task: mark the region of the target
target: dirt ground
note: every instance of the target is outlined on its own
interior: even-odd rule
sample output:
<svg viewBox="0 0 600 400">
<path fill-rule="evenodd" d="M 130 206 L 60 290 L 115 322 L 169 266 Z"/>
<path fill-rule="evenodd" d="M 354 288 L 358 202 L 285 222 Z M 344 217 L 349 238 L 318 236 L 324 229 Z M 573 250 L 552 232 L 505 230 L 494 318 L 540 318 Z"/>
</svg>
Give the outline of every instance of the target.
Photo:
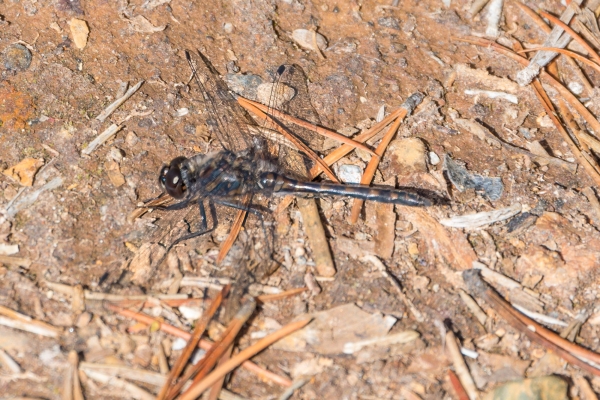
<svg viewBox="0 0 600 400">
<path fill-rule="evenodd" d="M 141 202 L 159 195 L 158 170 L 172 158 L 218 147 L 198 112 L 199 105 L 188 85 L 190 72 L 184 53 L 186 49 L 201 51 L 224 76 L 257 75 L 269 82 L 277 65 L 294 62 L 304 68 L 313 105 L 323 126 L 352 136 L 373 126 L 382 106 L 390 114 L 416 91 L 426 95 L 420 106 L 403 121 L 376 174 L 374 183 L 423 188 L 449 198 L 448 204 L 416 209 L 368 203 L 357 224 L 349 223 L 351 199 L 327 198 L 317 200 L 336 274 L 322 277 L 296 202 L 275 217 L 280 229 L 276 252 L 283 266 L 259 283 L 274 289 L 312 288 L 302 294 L 261 304 L 237 340 L 240 350 L 305 313 L 324 312 L 311 332 L 277 344 L 252 359 L 257 365 L 300 384 L 291 399 L 460 399 L 448 371 L 461 371 L 447 351 L 451 331 L 465 350 L 466 367 L 480 396 L 509 381 L 554 375 L 560 381 L 552 398 L 592 399 L 591 389 L 600 394 L 600 380 L 506 319 L 497 307 L 474 294 L 484 315 L 479 319 L 464 299 L 470 288 L 461 275 L 475 263 L 497 273 L 483 276 L 510 302 L 538 314 L 537 321 L 582 347 L 597 351 L 599 325 L 600 212 L 595 145 L 570 145 L 574 125 L 596 138 L 599 133 L 545 77 L 542 83 L 562 120 L 575 113 L 566 137 L 559 131 L 531 87 L 514 83 L 521 65 L 489 47 L 460 42 L 459 38 L 485 37 L 488 7 L 472 18 L 469 1 L 319 1 L 171 1 L 0 0 L 0 101 L 1 225 L 0 305 L 60 329 L 57 337 L 46 337 L 0 324 L 0 349 L 20 366 L 15 370 L 0 358 L 0 398 L 64 398 L 70 351 L 78 353 L 80 362 L 117 365 L 157 372 L 163 351 L 172 366 L 181 352 L 175 337 L 121 316 L 88 297 L 83 307 L 57 283 L 91 292 L 126 296 L 180 293 L 195 298 L 214 297 L 216 290 L 180 284 L 190 277 L 235 278 L 235 265 L 218 266 L 214 261 L 232 223 L 226 212 L 215 233 L 184 243 L 156 267 L 149 264 L 139 279 L 131 260 L 162 228 L 166 212 L 154 211 L 135 219 L 129 218 Z M 526 48 L 543 43 L 547 34 L 512 1 L 504 4 L 498 42 L 509 47 L 518 42 Z M 581 75 L 563 58 L 556 63 L 560 81 L 597 117 L 600 112 L 597 69 L 581 66 L 589 85 L 582 84 Z M 228 379 L 224 387 L 244 399 L 278 399 L 286 388 L 239 367 Z M 163 304 L 142 310 L 188 332 L 193 329 L 195 302 L 185 308 Z M 80 372 L 84 398 L 144 398 Z M 503 220 L 468 228 L 446 226 L 445 218 L 504 209 L 516 210 Z M 374 344 L 348 355 L 341 350 L 346 341 L 376 339 L 406 331 L 419 332 L 410 342 Z M 141 88 L 103 122 L 95 118 L 123 92 L 123 85 L 143 81 Z M 367 165 L 370 155 L 360 151 L 350 153 L 333 168 L 337 172 Z M 122 126 L 115 135 L 89 155 L 81 152 L 112 123 Z M 559 16 L 565 7 L 558 1 L 524 2 Z M 161 385 L 121 377 L 156 395 Z M 300 46 L 291 32 L 308 29 L 308 45 Z M 326 40 L 319 52 L 314 50 L 314 30 Z M 223 328 L 214 322 L 208 334 L 216 337 Z M 81 43 L 72 31 L 89 28 Z M 492 97 L 484 91 L 502 92 L 504 97 Z M 326 155 L 330 150 L 324 145 L 314 150 Z M 4 309 L 1 321 L 12 318 Z M 254 234 L 250 226 L 241 237 Z"/>
</svg>

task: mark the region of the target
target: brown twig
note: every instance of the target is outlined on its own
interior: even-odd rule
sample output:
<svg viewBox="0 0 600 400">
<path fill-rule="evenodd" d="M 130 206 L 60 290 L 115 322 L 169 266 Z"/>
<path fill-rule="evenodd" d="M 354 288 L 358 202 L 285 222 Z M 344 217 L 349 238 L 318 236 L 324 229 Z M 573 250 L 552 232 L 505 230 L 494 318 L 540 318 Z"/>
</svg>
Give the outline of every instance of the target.
<svg viewBox="0 0 600 400">
<path fill-rule="evenodd" d="M 448 370 L 448 376 L 451 384 L 459 400 L 469 400 L 469 397 L 457 376 L 452 370 Z"/>
<path fill-rule="evenodd" d="M 600 123 L 579 101 L 574 95 L 559 82 L 546 72 L 541 71 L 540 76 L 549 82 L 577 111 L 588 123 L 596 133 L 600 133 Z M 482 46 L 492 47 L 497 51 L 525 65 L 529 64 L 528 63 L 527 59 L 518 55 L 505 47 L 493 42 L 483 39 L 471 37 L 467 39 L 463 38 L 455 38 L 458 40 Z M 600 186 L 600 176 L 591 169 L 591 165 L 587 160 L 583 165 L 591 179 L 595 182 L 595 184 Z"/>
<path fill-rule="evenodd" d="M 600 63 L 600 56 L 596 52 L 584 39 L 571 28 L 566 24 L 559 19 L 552 15 L 539 9 L 538 13 L 549 20 L 553 23 L 561 28 L 582 46 L 597 63 Z"/>
<path fill-rule="evenodd" d="M 396 133 L 406 113 L 403 115 L 399 116 L 386 133 L 377 148 L 376 151 L 378 158 L 371 158 L 362 176 L 360 183 L 362 185 L 370 185 L 380 161 L 380 159 L 389 144 Z M 354 199 L 351 214 L 349 220 L 351 224 L 357 223 L 364 201 L 365 200 L 358 199 Z"/>
<path fill-rule="evenodd" d="M 198 321 L 196 321 L 196 325 L 190 339 L 187 343 L 180 356 L 173 367 L 158 395 L 156 400 L 163 400 L 171 388 L 172 385 L 179 376 L 183 370 L 193 352 L 197 347 L 202 335 L 221 303 L 223 298 L 224 292 L 228 291 L 229 287 L 225 287 L 214 299 Z"/>
<path fill-rule="evenodd" d="M 190 388 L 181 395 L 184 396 L 195 385 L 202 380 L 231 346 L 243 326 L 254 312 L 256 308 L 256 302 L 254 298 L 248 297 L 223 333 L 221 339 L 215 343 L 207 352 L 202 360 L 188 370 L 184 377 L 171 390 L 168 397 L 169 400 L 174 399 L 180 392 L 187 381 L 193 378 L 193 382 Z"/>
<path fill-rule="evenodd" d="M 311 320 L 307 319 L 288 324 L 276 332 L 260 340 L 256 343 L 237 354 L 222 365 L 217 368 L 212 372 L 201 382 L 197 385 L 192 387 L 187 393 L 181 396 L 181 400 L 191 400 L 195 399 L 222 377 L 231 371 L 239 365 L 245 360 L 247 360 L 277 341 L 290 334 L 306 326 Z"/>
<path fill-rule="evenodd" d="M 526 49 L 518 51 L 518 53 L 524 53 L 538 51 L 551 51 L 563 54 L 563 55 L 567 55 L 584 63 L 591 67 L 598 72 L 600 72 L 600 65 L 579 54 L 569 50 L 565 49 L 550 47 L 537 47 L 535 48 Z"/>
<path fill-rule="evenodd" d="M 566 55 L 563 51 L 559 51 L 555 48 L 544 48 L 544 50 L 553 51 L 553 52 L 562 53 L 567 61 L 571 66 L 574 70 L 576 74 L 582 82 L 589 94 L 591 94 L 593 90 L 593 86 L 589 82 L 587 78 L 583 73 L 580 68 L 574 60 L 571 55 Z M 530 8 L 523 4 L 519 1 L 514 1 L 513 4 L 517 5 L 520 9 L 530 17 L 538 26 L 541 29 L 547 34 L 551 34 L 552 28 L 536 13 Z"/>
<path fill-rule="evenodd" d="M 493 307 L 494 311 L 507 320 L 510 325 L 533 341 L 552 351 L 569 363 L 576 365 L 588 372 L 600 377 L 600 370 L 584 361 L 583 359 L 598 363 L 600 362 L 600 354 L 592 352 L 562 338 L 555 333 L 545 328 L 526 316 L 517 311 L 496 292 L 481 278 L 479 270 L 468 270 L 463 272 L 463 278 L 469 290 L 471 295 L 482 298 Z"/>
<path fill-rule="evenodd" d="M 279 293 L 275 294 L 271 294 L 261 295 L 256 298 L 258 302 L 263 303 L 271 301 L 280 300 L 289 297 L 291 297 L 304 292 L 308 290 L 307 286 L 306 287 L 298 288 L 292 289 Z"/>
<path fill-rule="evenodd" d="M 274 126 L 276 130 L 297 147 L 297 149 L 305 154 L 318 165 L 320 165 L 323 169 L 325 174 L 334 182 L 339 182 L 331 170 L 313 150 L 285 129 L 265 113 L 242 97 L 238 97 L 238 103 L 256 115 L 260 118 L 265 120 Z"/>
<path fill-rule="evenodd" d="M 249 361 L 247 361 L 242 364 L 243 367 L 259 376 L 263 379 L 271 381 L 288 388 L 292 383 L 289 379 L 268 371 Z M 130 318 L 147 325 L 150 325 L 158 321 L 156 319 L 147 315 L 122 308 L 109 303 L 106 303 L 106 308 L 123 316 Z M 159 329 L 164 332 L 188 341 L 191 337 L 191 334 L 164 322 L 159 322 Z M 200 340 L 199 347 L 205 350 L 208 350 L 215 344 L 206 340 Z"/>
<path fill-rule="evenodd" d="M 363 185 L 370 185 L 380 161 L 387 147 L 395 135 L 405 116 L 413 111 L 416 106 L 420 104 L 423 98 L 422 94 L 417 92 L 411 95 L 400 108 L 400 112 L 397 118 L 388 130 L 377 147 L 376 152 L 379 157 L 370 160 L 364 172 L 360 183 Z M 357 222 L 364 200 L 355 199 L 353 205 L 349 221 L 353 224 Z"/>
<path fill-rule="evenodd" d="M 315 132 L 321 135 L 338 141 L 342 143 L 347 144 L 355 148 L 359 148 L 367 152 L 373 156 L 376 156 L 376 153 L 364 144 L 347 137 L 336 132 L 316 125 L 274 109 L 267 107 L 262 104 L 242 97 L 240 103 L 243 107 L 245 103 L 249 103 L 262 111 L 282 120 L 292 123 Z"/>
<path fill-rule="evenodd" d="M 237 214 L 231 227 L 228 236 L 222 244 L 217 255 L 215 262 L 218 265 L 224 260 L 234 243 L 237 238 L 242 227 L 244 221 L 248 211 L 242 210 L 238 210 Z"/>
</svg>

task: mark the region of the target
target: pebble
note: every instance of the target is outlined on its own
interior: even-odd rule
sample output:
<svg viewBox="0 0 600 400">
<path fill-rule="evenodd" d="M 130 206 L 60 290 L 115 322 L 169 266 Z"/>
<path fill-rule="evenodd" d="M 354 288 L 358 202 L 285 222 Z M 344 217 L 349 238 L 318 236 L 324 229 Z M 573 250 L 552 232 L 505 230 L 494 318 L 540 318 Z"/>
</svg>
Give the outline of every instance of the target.
<svg viewBox="0 0 600 400">
<path fill-rule="evenodd" d="M 223 30 L 227 33 L 232 33 L 233 31 L 233 25 L 230 23 L 224 23 L 223 26 Z"/>
<path fill-rule="evenodd" d="M 299 45 L 304 48 L 308 50 L 316 50 L 313 45 L 315 32 L 310 30 L 302 29 L 297 29 L 292 32 L 292 39 Z M 322 35 L 316 32 L 316 40 L 318 48 L 322 50 L 327 47 L 327 39 Z"/>
<path fill-rule="evenodd" d="M 423 141 L 417 138 L 401 138 L 391 142 L 386 153 L 389 154 L 391 172 L 395 175 L 404 175 L 415 172 L 427 172 L 426 159 L 426 147 Z"/>
<path fill-rule="evenodd" d="M 136 134 L 132 131 L 129 131 L 126 136 L 125 141 L 127 145 L 127 146 L 132 147 L 136 145 L 139 141 L 139 139 Z"/>
<path fill-rule="evenodd" d="M 7 70 L 12 71 L 23 71 L 29 68 L 32 60 L 32 55 L 29 49 L 23 45 L 18 43 L 10 46 L 4 51 L 4 65 Z"/>
<path fill-rule="evenodd" d="M 261 103 L 277 109 L 292 99 L 296 95 L 295 89 L 285 84 L 263 83 L 257 87 L 256 98 L 257 96 L 257 101 Z"/>
<path fill-rule="evenodd" d="M 86 47 L 88 38 L 89 30 L 86 21 L 74 18 L 69 21 L 69 26 L 72 34 L 75 45 L 78 49 L 82 49 Z"/>
<path fill-rule="evenodd" d="M 356 165 L 348 164 L 344 164 L 340 166 L 339 165 L 338 174 L 343 183 L 359 184 L 362 176 L 362 171 L 360 167 Z"/>
<path fill-rule="evenodd" d="M 440 160 L 439 156 L 434 152 L 429 152 L 429 161 L 431 165 L 435 165 L 439 164 Z"/>
</svg>

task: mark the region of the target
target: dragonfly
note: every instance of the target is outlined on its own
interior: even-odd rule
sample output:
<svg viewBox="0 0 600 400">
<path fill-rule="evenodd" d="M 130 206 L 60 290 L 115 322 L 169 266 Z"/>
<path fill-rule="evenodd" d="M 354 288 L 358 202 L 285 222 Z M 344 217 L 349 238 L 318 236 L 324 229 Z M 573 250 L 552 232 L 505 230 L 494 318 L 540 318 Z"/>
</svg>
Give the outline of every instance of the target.
<svg viewBox="0 0 600 400">
<path fill-rule="evenodd" d="M 249 128 L 255 123 L 238 104 L 235 96 L 222 81 L 212 79 L 215 75 L 211 66 L 201 53 L 201 62 L 195 62 L 188 50 L 186 57 L 191 67 L 194 80 L 200 90 L 207 109 L 207 124 L 219 139 L 224 149 L 206 154 L 197 154 L 191 157 L 178 156 L 161 169 L 158 180 L 163 191 L 177 202 L 164 209 L 169 210 L 181 209 L 193 204 L 198 204 L 201 217 L 201 226 L 199 230 L 177 240 L 177 243 L 212 231 L 206 225 L 206 214 L 204 202 L 216 203 L 248 212 L 257 212 L 250 203 L 238 200 L 243 198 L 251 199 L 259 194 L 264 196 L 289 195 L 314 197 L 337 196 L 416 207 L 424 207 L 432 205 L 432 201 L 421 194 L 393 188 L 377 188 L 364 185 L 355 185 L 325 182 L 312 182 L 297 176 L 303 175 L 297 171 L 281 171 L 280 165 L 264 152 L 263 144 L 249 133 Z M 295 65 L 286 66 L 279 66 L 277 74 L 280 81 L 285 73 L 298 73 L 299 66 Z M 203 83 L 198 68 L 207 68 Z M 216 215 L 211 207 L 213 221 L 217 220 Z"/>
<path fill-rule="evenodd" d="M 437 202 L 415 190 L 403 190 L 387 187 L 340 184 L 322 161 L 306 143 L 311 143 L 314 133 L 301 129 L 293 130 L 299 137 L 286 145 L 258 135 L 275 122 L 255 121 L 240 104 L 238 96 L 232 92 L 203 53 L 186 51 L 186 58 L 191 68 L 191 77 L 188 83 L 193 100 L 201 104 L 200 111 L 208 129 L 221 147 L 219 150 L 190 156 L 178 156 L 162 167 L 157 180 L 163 193 L 150 207 L 169 211 L 164 221 L 169 229 L 159 228 L 153 236 L 150 247 L 137 253 L 129 265 L 149 264 L 147 275 L 152 275 L 171 249 L 181 242 L 214 232 L 223 215 L 215 208 L 221 206 L 246 212 L 257 217 L 263 233 L 261 238 L 248 235 L 246 247 L 238 252 L 236 263 L 242 266 L 236 270 L 253 269 L 253 276 L 241 274 L 234 280 L 254 282 L 269 274 L 274 268 L 268 264 L 276 263 L 272 256 L 274 239 L 269 236 L 265 215 L 270 214 L 270 209 L 259 204 L 261 199 L 269 200 L 284 195 L 315 197 L 332 196 L 345 197 L 417 207 L 429 206 Z M 301 67 L 294 65 L 283 65 L 277 70 L 267 113 L 274 111 L 271 106 L 281 103 L 276 99 L 280 87 L 286 86 L 293 90 L 293 96 L 277 108 L 313 124 L 319 124 L 317 112 L 311 106 L 307 85 L 307 79 Z M 181 229 L 175 229 L 168 223 L 187 217 L 184 210 L 197 210 L 199 222 L 197 229 L 187 228 L 187 233 L 181 235 Z M 311 156 L 332 181 L 313 182 L 307 178 L 310 163 L 300 152 Z M 253 253 L 259 260 L 252 260 L 248 250 L 252 243 L 264 243 L 262 254 Z M 342 136 L 341 140 L 362 147 L 374 155 L 373 151 Z M 160 203 L 166 198 L 171 199 L 169 204 Z M 301 150 L 290 149 L 290 144 Z M 176 230 L 179 236 L 172 236 Z"/>
</svg>

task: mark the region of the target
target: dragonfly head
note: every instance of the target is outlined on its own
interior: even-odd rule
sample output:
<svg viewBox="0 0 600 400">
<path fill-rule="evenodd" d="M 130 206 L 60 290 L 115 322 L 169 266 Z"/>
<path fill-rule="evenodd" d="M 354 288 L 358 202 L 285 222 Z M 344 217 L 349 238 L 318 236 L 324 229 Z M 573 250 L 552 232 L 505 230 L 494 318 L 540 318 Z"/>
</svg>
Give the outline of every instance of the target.
<svg viewBox="0 0 600 400">
<path fill-rule="evenodd" d="M 164 190 L 172 197 L 176 199 L 180 199 L 183 198 L 186 190 L 187 189 L 183 180 L 181 172 L 181 163 L 187 159 L 184 157 L 178 157 L 173 159 L 169 165 L 164 165 L 161 169 L 159 177 L 159 183 Z"/>
</svg>

